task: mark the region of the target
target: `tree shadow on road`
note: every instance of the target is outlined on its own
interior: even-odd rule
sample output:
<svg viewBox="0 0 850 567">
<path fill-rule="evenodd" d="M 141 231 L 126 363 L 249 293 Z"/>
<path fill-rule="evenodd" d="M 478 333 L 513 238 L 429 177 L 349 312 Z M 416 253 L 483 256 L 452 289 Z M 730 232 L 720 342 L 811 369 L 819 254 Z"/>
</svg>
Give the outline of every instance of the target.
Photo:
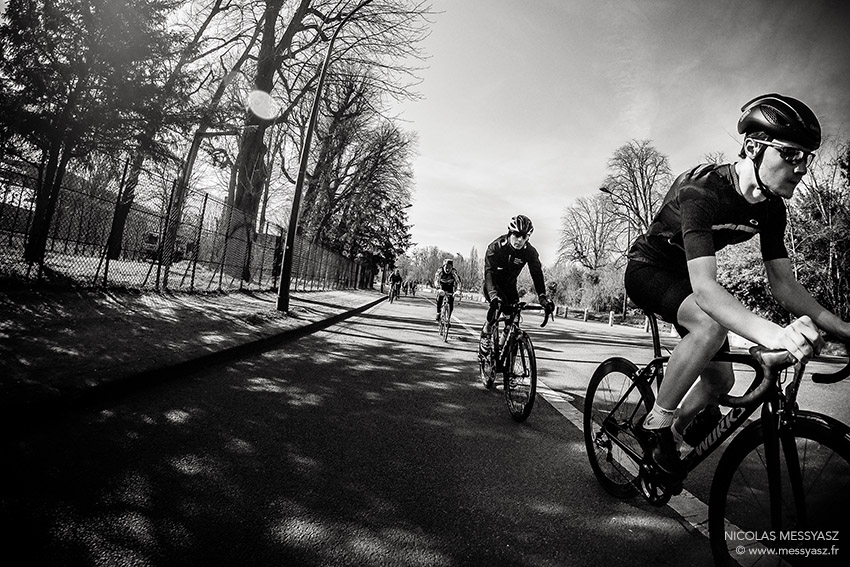
<svg viewBox="0 0 850 567">
<path fill-rule="evenodd" d="M 382 313 L 363 317 L 268 352 L 111 401 L 21 439 L 6 455 L 16 464 L 3 483 L 2 515 L 16 520 L 9 553 L 19 550 L 38 565 L 144 564 L 149 565 L 437 565 L 706 565 L 708 548 L 704 538 L 683 528 L 671 511 L 613 500 L 599 489 L 587 465 L 581 434 L 550 406 L 539 401 L 528 422 L 518 425 L 509 418 L 499 391 L 485 390 L 478 381 L 477 365 L 467 349 L 445 347 L 431 325 Z"/>
</svg>

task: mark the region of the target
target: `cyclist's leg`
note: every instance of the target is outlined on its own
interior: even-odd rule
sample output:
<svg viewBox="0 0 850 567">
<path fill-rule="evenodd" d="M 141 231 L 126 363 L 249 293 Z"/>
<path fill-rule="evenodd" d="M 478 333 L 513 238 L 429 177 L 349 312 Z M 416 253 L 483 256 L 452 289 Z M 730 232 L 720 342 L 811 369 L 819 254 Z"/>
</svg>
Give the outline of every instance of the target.
<svg viewBox="0 0 850 567">
<path fill-rule="evenodd" d="M 449 312 L 450 316 L 453 311 L 454 305 L 454 294 L 450 294 L 447 298 L 449 306 Z"/>
<path fill-rule="evenodd" d="M 712 403 L 716 404 L 719 395 L 728 392 L 734 381 L 730 364 L 714 363 L 709 366 L 709 361 L 727 342 L 727 330 L 715 321 L 696 304 L 695 297 L 692 293 L 679 306 L 677 317 L 678 324 L 688 331 L 672 352 L 669 360 L 665 379 L 658 393 L 657 404 L 665 408 L 676 409 L 688 393 L 687 399 L 677 416 L 677 423 L 682 429 L 700 409 Z M 703 377 L 699 384 L 693 385 L 701 373 Z"/>
<path fill-rule="evenodd" d="M 657 398 L 649 414 L 637 424 L 635 431 L 649 455 L 660 469 L 673 476 L 684 478 L 686 471 L 680 459 L 672 429 L 676 409 L 706 364 L 723 342 L 712 342 L 719 335 L 713 331 L 720 328 L 696 304 L 687 271 L 670 271 L 642 262 L 631 260 L 627 267 L 625 281 L 627 291 L 634 302 L 644 309 L 658 314 L 666 321 L 676 324 L 685 336 L 672 352 L 668 368 Z"/>
<path fill-rule="evenodd" d="M 437 299 L 436 308 L 437 320 L 439 320 L 440 315 L 444 298 L 444 293 L 441 289 L 437 291 Z"/>
<path fill-rule="evenodd" d="M 492 339 L 493 327 L 498 315 L 498 308 L 494 304 L 490 303 L 486 316 L 485 321 L 482 327 L 479 340 L 479 359 L 481 359 L 489 357 L 492 349 Z M 501 291 L 498 287 L 491 288 L 485 279 L 481 292 L 486 301 L 490 302 L 491 292 L 498 297 L 503 299 Z"/>
<path fill-rule="evenodd" d="M 694 419 L 704 408 L 711 406 L 715 414 L 719 416 L 718 401 L 721 395 L 729 392 L 734 384 L 734 373 L 731 362 L 710 362 L 703 371 L 691 390 L 685 397 L 676 413 L 673 426 L 674 433 L 678 438 L 683 434 Z M 728 350 L 728 344 L 720 350 Z"/>
</svg>

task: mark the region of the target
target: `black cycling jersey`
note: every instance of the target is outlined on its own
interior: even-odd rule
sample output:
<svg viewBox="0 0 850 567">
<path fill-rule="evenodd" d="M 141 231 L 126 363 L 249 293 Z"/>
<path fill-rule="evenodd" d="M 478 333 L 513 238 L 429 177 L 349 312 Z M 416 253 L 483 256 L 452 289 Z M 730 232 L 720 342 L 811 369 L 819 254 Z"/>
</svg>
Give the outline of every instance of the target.
<svg viewBox="0 0 850 567">
<path fill-rule="evenodd" d="M 666 269 L 687 271 L 687 261 L 699 257 L 714 256 L 716 251 L 728 245 L 743 242 L 760 233 L 761 254 L 765 261 L 789 257 L 783 241 L 787 218 L 784 200 L 771 199 L 754 204 L 750 203 L 739 193 L 737 174 L 732 164 L 704 164 L 683 173 L 676 179 L 665 197 L 661 208 L 646 233 L 636 239 L 629 252 L 629 259 L 649 263 Z"/>
<path fill-rule="evenodd" d="M 447 292 L 453 293 L 456 287 L 460 286 L 461 281 L 456 269 L 453 268 L 447 273 L 444 268 L 440 267 L 435 273 L 434 278 L 435 287 Z"/>
<path fill-rule="evenodd" d="M 488 246 L 485 257 L 485 294 L 490 301 L 499 295 L 504 299 L 516 295 L 516 281 L 523 268 L 527 264 L 537 295 L 545 294 L 545 285 L 542 267 L 537 250 L 530 243 L 526 243 L 524 247 L 518 250 L 512 247 L 507 234 L 496 239 Z"/>
</svg>

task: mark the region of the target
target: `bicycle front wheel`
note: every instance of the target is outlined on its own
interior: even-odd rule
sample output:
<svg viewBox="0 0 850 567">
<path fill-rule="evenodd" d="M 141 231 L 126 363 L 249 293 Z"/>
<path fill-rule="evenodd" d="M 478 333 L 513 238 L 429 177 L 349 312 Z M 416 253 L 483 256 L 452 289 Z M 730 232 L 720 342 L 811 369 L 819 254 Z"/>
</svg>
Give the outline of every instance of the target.
<svg viewBox="0 0 850 567">
<path fill-rule="evenodd" d="M 606 491 L 619 498 L 632 498 L 639 492 L 634 483 L 639 471 L 639 461 L 634 457 L 642 454 L 642 450 L 633 432 L 634 423 L 642 416 L 649 412 L 654 402 L 654 396 L 650 387 L 643 382 L 634 382 L 639 370 L 635 364 L 623 358 L 617 357 L 604 361 L 593 374 L 588 385 L 584 406 L 583 427 L 586 449 L 592 470 L 597 479 Z"/>
<path fill-rule="evenodd" d="M 850 501 L 850 428 L 834 419 L 810 412 L 800 411 L 792 423 L 784 427 L 780 435 L 777 484 L 779 490 L 778 509 L 770 507 L 767 458 L 765 454 L 764 432 L 761 420 L 752 423 L 732 441 L 720 460 L 712 482 L 709 504 L 709 523 L 710 541 L 716 564 L 722 566 L 744 564 L 805 566 L 810 565 L 847 565 L 850 552 L 845 542 L 850 529 L 847 512 Z"/>
<path fill-rule="evenodd" d="M 516 422 L 523 422 L 528 418 L 532 410 L 536 395 L 537 378 L 536 359 L 531 339 L 524 332 L 508 345 L 509 351 L 508 363 L 503 373 L 504 381 L 504 393 L 510 415 Z"/>
</svg>

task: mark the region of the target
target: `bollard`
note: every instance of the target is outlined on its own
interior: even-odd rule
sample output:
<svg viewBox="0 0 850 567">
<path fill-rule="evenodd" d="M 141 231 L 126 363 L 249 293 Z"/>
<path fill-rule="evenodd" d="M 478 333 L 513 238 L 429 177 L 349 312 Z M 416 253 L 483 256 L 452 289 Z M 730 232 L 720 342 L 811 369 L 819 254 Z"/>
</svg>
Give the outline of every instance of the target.
<svg viewBox="0 0 850 567">
<path fill-rule="evenodd" d="M 644 326 L 644 332 L 647 333 L 650 331 L 650 324 L 649 317 L 645 317 Z"/>
<path fill-rule="evenodd" d="M 614 321 L 614 313 L 615 312 L 611 311 L 609 313 L 609 326 L 613 327 Z"/>
<path fill-rule="evenodd" d="M 583 321 L 586 322 L 587 322 L 588 316 L 588 310 L 589 309 L 585 308 L 583 316 Z"/>
</svg>

